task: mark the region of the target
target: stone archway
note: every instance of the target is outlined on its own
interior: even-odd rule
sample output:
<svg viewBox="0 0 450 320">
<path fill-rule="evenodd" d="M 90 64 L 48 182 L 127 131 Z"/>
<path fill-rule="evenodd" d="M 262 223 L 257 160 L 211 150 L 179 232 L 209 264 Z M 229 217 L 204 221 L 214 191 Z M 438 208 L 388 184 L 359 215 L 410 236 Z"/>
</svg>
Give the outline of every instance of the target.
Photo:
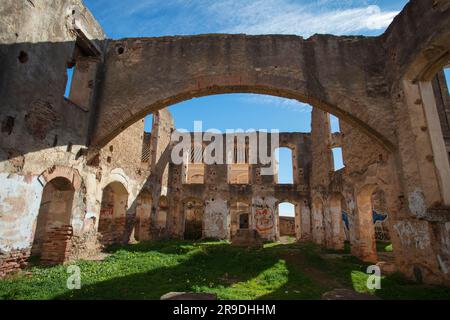
<svg viewBox="0 0 450 320">
<path fill-rule="evenodd" d="M 69 258 L 70 252 L 70 241 L 73 235 L 73 229 L 71 225 L 72 211 L 75 189 L 71 181 L 64 177 L 55 177 L 48 181 L 43 190 L 42 197 L 35 229 L 33 245 L 31 251 L 31 256 L 39 256 L 41 264 L 50 265 L 61 264 Z"/>
<path fill-rule="evenodd" d="M 314 197 L 312 201 L 311 212 L 311 222 L 312 240 L 318 244 L 323 245 L 325 241 L 324 218 L 324 212 L 323 214 L 324 207 L 324 203 L 321 197 Z"/>
<path fill-rule="evenodd" d="M 109 245 L 115 243 L 120 243 L 124 240 L 126 224 L 126 215 L 128 208 L 128 192 L 121 182 L 110 182 L 103 190 L 100 214 L 98 229 L 98 231 L 101 236 L 100 242 L 104 245 Z"/>
<path fill-rule="evenodd" d="M 137 203 L 136 208 L 136 214 L 134 232 L 134 238 L 138 241 L 143 241 L 150 240 L 151 213 L 152 201 L 152 197 L 151 192 L 147 191 L 142 191 L 138 196 L 136 200 Z"/>
<path fill-rule="evenodd" d="M 352 246 L 352 254 L 359 257 L 361 260 L 369 262 L 377 262 L 377 256 L 375 232 L 373 221 L 373 209 L 372 196 L 376 189 L 377 185 L 366 185 L 356 192 L 356 204 L 358 212 L 357 221 L 355 228 L 357 245 Z"/>
<path fill-rule="evenodd" d="M 343 37 L 315 36 L 306 40 L 296 36 L 273 35 L 259 36 L 233 35 L 196 36 L 128 39 L 108 42 L 105 65 L 105 78 L 102 82 L 96 123 L 91 138 L 91 145 L 94 149 L 102 146 L 123 130 L 146 115 L 173 104 L 201 96 L 229 93 L 250 93 L 265 94 L 299 100 L 334 114 L 350 124 L 357 127 L 387 148 L 393 150 L 394 132 L 389 121 L 392 117 L 390 108 L 391 102 L 388 96 L 374 96 L 372 86 L 385 86 L 384 79 L 374 72 L 370 80 L 365 72 L 368 61 L 378 67 L 384 54 L 381 46 L 375 45 L 368 39 L 353 39 L 352 43 Z M 340 50 L 329 50 L 333 46 Z M 321 59 L 328 63 L 320 63 Z"/>
<path fill-rule="evenodd" d="M 251 229 L 252 224 L 251 207 L 250 203 L 242 201 L 236 201 L 231 204 L 229 209 L 230 213 L 230 236 L 233 241 L 234 236 L 235 237 L 239 230 L 247 230 Z"/>
<path fill-rule="evenodd" d="M 72 168 L 56 165 L 44 171 L 38 178 L 39 182 L 44 186 L 39 211 L 36 222 L 33 238 L 33 242 L 31 250 L 31 255 L 40 257 L 40 263 L 48 265 L 62 264 L 70 258 L 70 244 L 74 231 L 72 225 L 72 214 L 74 203 L 75 193 L 81 190 L 82 179 L 78 171 Z"/>
</svg>

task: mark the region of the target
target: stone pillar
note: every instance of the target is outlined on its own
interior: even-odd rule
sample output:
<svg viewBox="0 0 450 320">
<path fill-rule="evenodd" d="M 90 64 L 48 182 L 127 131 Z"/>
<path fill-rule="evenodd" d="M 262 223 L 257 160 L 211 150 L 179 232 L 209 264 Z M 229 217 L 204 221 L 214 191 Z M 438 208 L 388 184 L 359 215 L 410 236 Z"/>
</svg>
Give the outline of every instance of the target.
<svg viewBox="0 0 450 320">
<path fill-rule="evenodd" d="M 356 212 L 354 224 L 354 228 L 356 239 L 352 244 L 351 251 L 352 249 L 352 254 L 364 261 L 369 262 L 377 262 L 377 257 L 375 233 L 372 212 L 372 195 L 374 188 L 368 187 L 361 190 L 356 190 Z"/>
<path fill-rule="evenodd" d="M 171 163 L 169 166 L 169 174 L 168 193 L 170 196 L 168 197 L 169 203 L 169 209 L 167 215 L 167 235 L 171 238 L 182 239 L 184 234 L 184 220 L 183 189 L 182 185 L 183 165 L 176 165 Z"/>
<path fill-rule="evenodd" d="M 331 223 L 331 238 L 330 247 L 337 250 L 341 250 L 344 249 L 344 234 L 342 216 L 342 212 L 341 203 L 342 199 L 341 196 L 332 196 L 329 203 L 329 211 Z"/>
<path fill-rule="evenodd" d="M 135 220 L 136 227 L 135 232 L 135 236 L 138 241 L 146 241 L 151 239 L 149 231 L 150 230 L 150 226 L 151 204 L 152 206 L 151 196 L 148 192 L 144 192 L 137 197 L 136 216 L 136 222 Z"/>
<path fill-rule="evenodd" d="M 324 213 L 329 210 L 323 206 L 327 205 L 323 202 L 324 195 L 326 199 L 328 188 L 330 181 L 330 174 L 333 169 L 333 162 L 332 153 L 330 149 L 331 134 L 329 114 L 315 107 L 312 112 L 311 150 L 312 155 L 310 185 L 312 201 L 312 216 L 311 220 L 312 226 L 312 237 L 315 242 L 322 245 L 328 244 L 325 240 L 330 237 L 331 229 L 325 227 L 325 218 Z"/>
<path fill-rule="evenodd" d="M 311 231 L 311 212 L 310 207 L 307 201 L 305 200 L 299 204 L 300 208 L 300 238 L 297 240 L 306 241 L 310 241 L 312 240 Z"/>
<path fill-rule="evenodd" d="M 312 207 L 311 212 L 312 240 L 316 243 L 320 245 L 324 245 L 325 243 L 324 227 L 323 216 L 323 203 L 321 199 L 313 199 Z"/>
<path fill-rule="evenodd" d="M 212 164 L 206 166 L 205 173 L 205 189 L 203 195 L 205 200 L 204 223 L 204 238 L 223 239 L 230 239 L 231 233 L 230 227 L 231 225 L 231 220 L 229 207 L 230 203 L 229 199 L 230 199 L 227 181 L 227 164 Z M 226 146 L 223 146 L 225 151 Z"/>
<path fill-rule="evenodd" d="M 295 237 L 297 241 L 300 241 L 301 239 L 301 227 L 302 223 L 301 208 L 301 202 L 295 204 L 295 214 L 294 223 Z"/>
</svg>

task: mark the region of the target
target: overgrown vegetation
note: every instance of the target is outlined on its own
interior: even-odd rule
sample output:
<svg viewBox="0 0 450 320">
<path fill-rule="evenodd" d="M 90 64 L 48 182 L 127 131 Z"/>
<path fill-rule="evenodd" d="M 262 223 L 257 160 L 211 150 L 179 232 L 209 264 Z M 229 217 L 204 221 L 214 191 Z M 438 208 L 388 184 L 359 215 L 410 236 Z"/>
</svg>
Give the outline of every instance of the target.
<svg viewBox="0 0 450 320">
<path fill-rule="evenodd" d="M 352 288 L 361 292 L 367 292 L 366 283 L 368 276 L 365 272 L 367 265 L 350 256 L 332 254 L 312 244 L 266 244 L 264 249 L 256 250 L 232 247 L 227 242 L 201 242 L 168 241 L 121 246 L 110 248 L 111 255 L 101 262 L 80 261 L 75 264 L 81 268 L 82 284 L 81 290 L 68 290 L 66 284 L 68 276 L 67 266 L 46 267 L 34 266 L 24 272 L 8 279 L 0 281 L 0 298 L 5 299 L 159 299 L 163 294 L 174 291 L 207 292 L 216 293 L 220 299 L 319 299 L 324 292 L 337 288 Z M 399 275 L 392 275 L 382 279 L 382 289 L 373 293 L 385 299 L 450 299 L 450 288 L 424 286 L 408 282 Z"/>
</svg>

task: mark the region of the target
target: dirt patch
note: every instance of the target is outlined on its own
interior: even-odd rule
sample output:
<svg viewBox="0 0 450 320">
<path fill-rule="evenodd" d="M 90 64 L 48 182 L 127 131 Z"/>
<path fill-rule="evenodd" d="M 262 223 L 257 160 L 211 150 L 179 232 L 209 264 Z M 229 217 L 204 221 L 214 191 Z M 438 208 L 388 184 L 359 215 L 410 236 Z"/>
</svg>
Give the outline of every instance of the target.
<svg viewBox="0 0 450 320">
<path fill-rule="evenodd" d="M 298 269 L 320 286 L 327 288 L 344 288 L 347 287 L 343 285 L 334 278 L 327 273 L 308 265 L 308 259 L 299 252 L 290 252 L 288 253 L 282 253 L 280 256 L 289 264 Z"/>
</svg>

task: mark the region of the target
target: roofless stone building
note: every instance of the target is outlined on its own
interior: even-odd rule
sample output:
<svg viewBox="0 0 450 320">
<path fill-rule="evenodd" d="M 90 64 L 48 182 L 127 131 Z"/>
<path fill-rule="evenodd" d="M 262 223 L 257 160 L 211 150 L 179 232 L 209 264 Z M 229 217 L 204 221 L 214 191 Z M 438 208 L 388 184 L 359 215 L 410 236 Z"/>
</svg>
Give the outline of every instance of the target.
<svg viewBox="0 0 450 320">
<path fill-rule="evenodd" d="M 277 204 L 290 201 L 296 208 L 294 232 L 298 241 L 313 241 L 329 248 L 342 248 L 345 238 L 341 216 L 343 209 L 348 213 L 351 253 L 365 261 L 378 262 L 372 214 L 373 203 L 381 199 L 389 214 L 389 232 L 393 243 L 396 267 L 410 278 L 430 283 L 450 284 L 450 102 L 443 71 L 450 61 L 450 0 L 411 0 L 383 35 L 374 37 L 315 35 L 307 39 L 297 36 L 275 35 L 248 36 L 223 34 L 111 40 L 106 38 L 99 24 L 80 0 L 28 1 L 4 0 L 0 8 L 0 277 L 25 266 L 29 255 L 40 255 L 42 264 L 56 264 L 93 255 L 103 246 L 109 243 L 174 238 L 205 238 L 228 239 L 238 244 L 278 239 L 283 231 L 279 222 Z M 198 163 L 194 160 L 182 166 L 171 162 L 173 119 L 165 107 L 191 98 L 223 93 L 258 93 L 294 99 L 313 105 L 312 133 L 280 133 L 280 146 L 292 149 L 294 181 L 291 185 L 278 184 L 275 176 L 261 176 L 262 165 L 248 163 L 246 156 L 232 165 Z M 331 150 L 342 146 L 345 169 L 334 171 Z M 331 135 L 329 113 L 341 118 L 341 133 Z M 69 99 L 64 98 L 68 67 L 75 67 Z M 150 113 L 154 115 L 151 135 L 144 132 L 143 117 Z"/>
</svg>

